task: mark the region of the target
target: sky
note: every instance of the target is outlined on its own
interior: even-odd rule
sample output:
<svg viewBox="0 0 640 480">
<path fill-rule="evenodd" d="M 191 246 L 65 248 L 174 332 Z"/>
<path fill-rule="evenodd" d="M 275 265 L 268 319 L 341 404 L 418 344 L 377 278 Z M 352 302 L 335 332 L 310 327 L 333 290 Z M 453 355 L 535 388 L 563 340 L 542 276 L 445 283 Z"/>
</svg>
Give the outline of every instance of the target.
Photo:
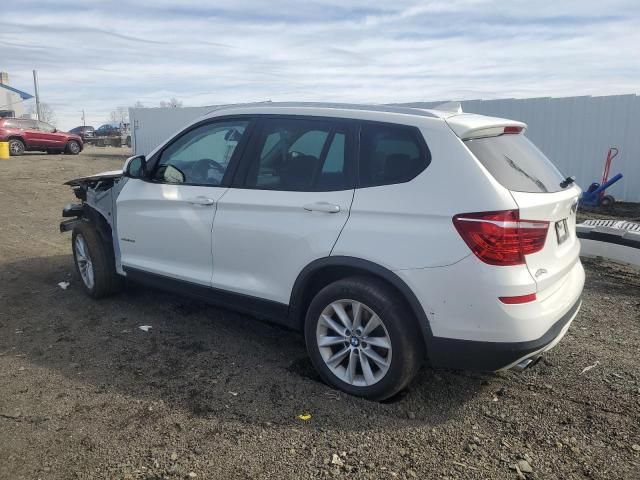
<svg viewBox="0 0 640 480">
<path fill-rule="evenodd" d="M 156 0 L 22 0 L 1 2 L 0 69 L 8 72 L 13 87 L 33 93 L 32 69 L 38 69 L 41 100 L 53 107 L 59 128 L 68 129 L 81 124 L 81 110 L 85 109 L 87 125 L 97 126 L 108 121 L 111 110 L 140 102 L 149 108 L 176 96 L 186 107 L 256 101 L 319 101 L 375 103 L 640 93 L 640 0 L 560 0 L 511 1 L 485 0 L 382 1 L 362 0 L 270 1 Z"/>
</svg>

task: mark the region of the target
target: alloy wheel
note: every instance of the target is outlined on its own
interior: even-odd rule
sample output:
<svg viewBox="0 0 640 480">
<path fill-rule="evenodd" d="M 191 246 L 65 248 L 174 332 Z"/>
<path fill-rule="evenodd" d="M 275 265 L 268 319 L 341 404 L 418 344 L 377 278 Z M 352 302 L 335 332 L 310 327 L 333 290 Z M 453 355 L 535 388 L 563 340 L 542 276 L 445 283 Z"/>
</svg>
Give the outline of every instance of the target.
<svg viewBox="0 0 640 480">
<path fill-rule="evenodd" d="M 85 239 L 80 233 L 76 237 L 74 246 L 76 257 L 76 262 L 82 279 L 85 285 L 88 289 L 92 289 L 94 285 L 94 272 L 93 265 Z"/>
<path fill-rule="evenodd" d="M 317 323 L 316 334 L 316 339 L 320 354 L 326 365 L 336 377 L 352 386 L 365 387 L 370 386 L 380 381 L 387 373 L 391 364 L 392 356 L 392 346 L 389 334 L 381 318 L 369 307 L 363 303 L 354 300 L 344 299 L 334 301 L 323 310 Z"/>
<path fill-rule="evenodd" d="M 14 155 L 18 155 L 22 153 L 24 149 L 24 148 L 23 144 L 19 141 L 13 140 L 15 141 L 11 141 L 9 146 L 10 148 L 10 153 Z"/>
</svg>

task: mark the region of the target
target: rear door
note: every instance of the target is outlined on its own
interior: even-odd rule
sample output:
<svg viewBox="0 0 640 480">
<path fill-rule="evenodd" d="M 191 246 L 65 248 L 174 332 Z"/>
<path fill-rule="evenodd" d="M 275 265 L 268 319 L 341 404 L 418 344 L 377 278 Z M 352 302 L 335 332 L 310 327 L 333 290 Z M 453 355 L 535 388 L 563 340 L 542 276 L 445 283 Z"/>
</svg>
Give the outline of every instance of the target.
<svg viewBox="0 0 640 480">
<path fill-rule="evenodd" d="M 354 191 L 354 166 L 355 138 L 353 126 L 347 121 L 312 118 L 276 116 L 261 119 L 232 186 L 219 201 L 213 232 L 213 287 L 288 304 L 293 285 L 300 271 L 312 261 L 329 255 L 348 217 Z"/>
<path fill-rule="evenodd" d="M 574 184 L 564 187 L 560 185 L 565 178 L 545 155 L 521 133 L 517 133 L 466 140 L 466 144 L 478 159 L 494 178 L 510 191 L 519 208 L 521 220 L 549 222 L 546 240 L 542 250 L 525 256 L 527 267 L 537 283 L 539 292 L 555 285 L 559 286 L 566 275 L 579 259 L 580 245 L 576 235 L 576 215 L 580 188 Z"/>
<path fill-rule="evenodd" d="M 46 148 L 46 144 L 38 128 L 37 121 L 35 120 L 20 120 L 20 126 L 23 132 L 23 136 L 27 144 L 27 148 Z"/>
</svg>

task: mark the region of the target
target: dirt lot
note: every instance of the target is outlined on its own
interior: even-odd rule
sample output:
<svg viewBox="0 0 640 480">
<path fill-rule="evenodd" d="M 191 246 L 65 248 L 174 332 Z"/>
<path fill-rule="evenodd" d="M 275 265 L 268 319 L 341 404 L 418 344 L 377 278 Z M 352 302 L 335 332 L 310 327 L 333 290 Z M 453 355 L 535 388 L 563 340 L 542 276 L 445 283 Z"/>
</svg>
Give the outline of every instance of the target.
<svg viewBox="0 0 640 480">
<path fill-rule="evenodd" d="M 57 233 L 61 207 L 74 198 L 62 181 L 77 176 L 120 167 L 125 149 L 95 149 L 77 157 L 29 155 L 0 163 L 0 479 L 114 479 L 209 478 L 213 479 L 342 477 L 359 478 L 517 479 L 520 473 L 511 467 L 520 460 L 526 478 L 640 479 L 640 274 L 604 262 L 588 261 L 583 309 L 566 338 L 535 367 L 523 373 L 482 374 L 424 369 L 408 390 L 388 403 L 374 403 L 337 393 L 319 382 L 306 356 L 302 338 L 298 334 L 233 313 L 140 287 L 101 302 L 86 298 L 72 272 L 69 235 Z M 63 280 L 72 282 L 66 291 L 56 285 Z M 296 416 L 309 412 L 313 418 L 304 422 Z M 153 325 L 149 334 L 139 330 L 139 325 Z"/>
</svg>

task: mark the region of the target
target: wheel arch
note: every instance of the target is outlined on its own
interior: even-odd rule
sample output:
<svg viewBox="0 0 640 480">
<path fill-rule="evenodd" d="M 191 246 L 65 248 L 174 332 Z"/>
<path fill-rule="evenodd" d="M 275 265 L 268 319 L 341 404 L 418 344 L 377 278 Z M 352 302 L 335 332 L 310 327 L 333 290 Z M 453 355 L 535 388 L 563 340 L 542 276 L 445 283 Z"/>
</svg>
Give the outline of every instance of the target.
<svg viewBox="0 0 640 480">
<path fill-rule="evenodd" d="M 363 275 L 375 277 L 383 281 L 399 294 L 414 315 L 423 336 L 424 346 L 428 349 L 432 335 L 428 318 L 416 296 L 406 283 L 392 271 L 374 262 L 355 257 L 343 256 L 332 256 L 318 259 L 307 265 L 297 277 L 292 290 L 290 301 L 289 319 L 292 327 L 299 329 L 304 328 L 304 320 L 308 306 L 315 295 L 327 285 L 341 279 L 356 275 Z"/>
</svg>

